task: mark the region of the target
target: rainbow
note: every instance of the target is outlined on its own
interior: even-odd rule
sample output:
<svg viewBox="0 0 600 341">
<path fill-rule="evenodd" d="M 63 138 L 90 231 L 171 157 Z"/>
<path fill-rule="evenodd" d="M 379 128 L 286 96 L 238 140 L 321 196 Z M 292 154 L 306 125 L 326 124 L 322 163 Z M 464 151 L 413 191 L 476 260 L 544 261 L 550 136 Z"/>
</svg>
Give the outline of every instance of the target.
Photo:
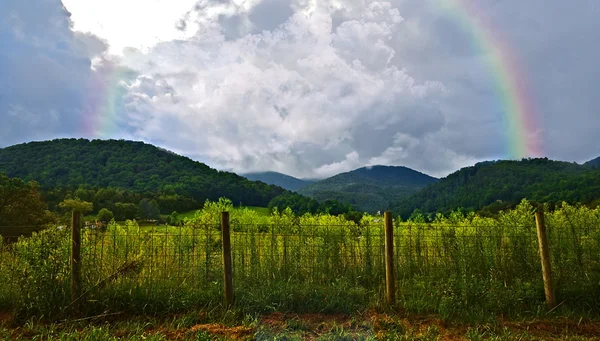
<svg viewBox="0 0 600 341">
<path fill-rule="evenodd" d="M 102 73 L 102 77 L 94 78 L 91 85 L 93 95 L 84 123 L 86 134 L 94 138 L 107 138 L 117 136 L 118 108 L 122 107 L 122 101 L 126 91 L 123 82 L 132 77 L 123 68 L 112 65 L 105 67 Z"/>
<path fill-rule="evenodd" d="M 539 134 L 536 124 L 538 115 L 533 97 L 529 94 L 526 74 L 519 63 L 516 52 L 512 49 L 510 45 L 493 26 L 490 20 L 485 20 L 476 6 L 475 0 L 432 0 L 440 4 L 442 9 L 458 24 L 463 31 L 469 34 L 473 47 L 486 56 L 486 61 L 491 71 L 502 112 L 505 126 L 506 138 L 506 154 L 508 158 L 519 159 L 526 157 L 536 157 L 543 155 L 540 147 Z"/>
</svg>

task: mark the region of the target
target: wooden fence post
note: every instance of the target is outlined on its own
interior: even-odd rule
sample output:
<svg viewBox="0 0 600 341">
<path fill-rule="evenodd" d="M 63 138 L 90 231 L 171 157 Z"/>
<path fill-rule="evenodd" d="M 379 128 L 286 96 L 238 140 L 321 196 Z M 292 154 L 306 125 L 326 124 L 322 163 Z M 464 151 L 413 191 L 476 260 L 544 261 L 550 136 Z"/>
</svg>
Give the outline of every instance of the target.
<svg viewBox="0 0 600 341">
<path fill-rule="evenodd" d="M 222 236 L 222 249 L 224 272 L 224 291 L 226 304 L 228 308 L 232 307 L 234 303 L 234 299 L 232 279 L 232 263 L 231 252 L 230 231 L 230 227 L 229 212 L 222 212 L 221 218 Z"/>
<path fill-rule="evenodd" d="M 391 212 L 384 212 L 385 230 L 385 253 L 386 275 L 386 301 L 389 306 L 394 306 L 396 301 L 395 296 L 395 286 L 394 265 L 393 254 L 394 256 L 393 233 L 393 220 Z"/>
<path fill-rule="evenodd" d="M 550 310 L 554 308 L 556 304 L 555 299 L 555 293 L 552 280 L 551 268 L 551 264 L 545 224 L 544 218 L 544 214 L 541 210 L 535 213 L 539 250 L 541 260 L 542 272 L 543 277 L 546 301 L 548 310 Z"/>
<path fill-rule="evenodd" d="M 75 313 L 79 313 L 79 304 L 78 300 L 81 294 L 81 218 L 81 213 L 78 211 L 72 211 L 71 232 L 72 245 L 71 250 L 71 301 L 73 304 L 73 309 Z"/>
</svg>

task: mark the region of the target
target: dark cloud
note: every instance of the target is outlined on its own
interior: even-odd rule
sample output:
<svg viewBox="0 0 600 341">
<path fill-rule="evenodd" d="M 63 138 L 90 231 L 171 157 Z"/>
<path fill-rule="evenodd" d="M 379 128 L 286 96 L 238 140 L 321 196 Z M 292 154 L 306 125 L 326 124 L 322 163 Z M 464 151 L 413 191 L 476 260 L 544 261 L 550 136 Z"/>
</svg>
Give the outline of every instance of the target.
<svg viewBox="0 0 600 341">
<path fill-rule="evenodd" d="M 324 176 L 370 164 L 406 165 L 439 176 L 480 160 L 506 157 L 510 133 L 506 128 L 503 98 L 497 88 L 496 70 L 469 31 L 469 20 L 459 21 L 432 1 L 260 0 L 239 3 L 223 0 L 200 0 L 175 26 L 186 33 L 197 27 L 199 33 L 188 39 L 161 42 L 147 52 L 128 48 L 119 62 L 105 54 L 109 43 L 87 33 L 73 32 L 69 14 L 59 0 L 0 1 L 0 146 L 33 139 L 81 135 L 81 127 L 89 123 L 88 117 L 107 97 L 100 89 L 113 89 L 110 121 L 121 134 L 153 142 L 215 166 L 240 171 L 274 170 L 304 177 Z M 546 156 L 579 162 L 600 155 L 600 146 L 596 142 L 600 121 L 596 81 L 600 78 L 600 46 L 600 4 L 594 0 L 584 0 L 573 3 L 557 0 L 506 1 L 485 0 L 475 2 L 480 21 L 492 29 L 491 34 L 503 41 L 504 51 L 522 65 L 521 72 L 511 74 L 528 86 L 529 98 L 537 109 L 533 134 L 538 134 Z"/>
<path fill-rule="evenodd" d="M 237 15 L 219 15 L 218 21 L 221 28 L 221 31 L 225 38 L 225 39 L 230 40 L 238 38 L 243 35 L 244 35 L 245 31 L 244 20 L 241 16 Z"/>
<path fill-rule="evenodd" d="M 0 118 L 3 122 L 0 126 L 0 145 L 4 146 L 18 142 L 34 139 L 76 135 L 84 125 L 86 111 L 91 99 L 88 95 L 92 91 L 95 76 L 91 68 L 91 58 L 103 52 L 106 48 L 106 43 L 91 35 L 71 32 L 70 14 L 65 10 L 60 1 L 17 1 L 7 0 L 0 5 Z"/>
<path fill-rule="evenodd" d="M 270 31 L 277 28 L 288 20 L 294 13 L 290 2 L 286 0 L 263 0 L 254 7 L 252 9 L 249 14 L 249 18 L 256 28 L 260 31 L 266 30 Z"/>
</svg>

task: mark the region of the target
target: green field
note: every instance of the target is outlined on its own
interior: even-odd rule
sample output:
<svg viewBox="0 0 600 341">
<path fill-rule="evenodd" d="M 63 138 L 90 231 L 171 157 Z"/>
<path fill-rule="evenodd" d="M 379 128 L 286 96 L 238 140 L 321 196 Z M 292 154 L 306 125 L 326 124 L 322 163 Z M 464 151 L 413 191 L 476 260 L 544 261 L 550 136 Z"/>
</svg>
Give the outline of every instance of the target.
<svg viewBox="0 0 600 341">
<path fill-rule="evenodd" d="M 268 207 L 247 206 L 243 208 L 246 208 L 256 212 L 263 217 L 268 217 L 270 214 Z M 187 219 L 192 219 L 198 211 L 202 210 L 192 210 L 186 212 L 178 213 L 177 215 L 179 219 L 183 221 Z M 98 216 L 94 215 L 87 215 L 83 217 L 83 221 L 95 222 Z M 162 213 L 161 218 L 162 222 L 167 220 L 168 215 Z M 116 221 L 124 225 L 125 221 Z M 144 224 L 147 225 L 149 224 Z"/>
<path fill-rule="evenodd" d="M 134 314 L 165 314 L 221 306 L 223 270 L 221 249 L 220 212 L 230 210 L 232 255 L 236 310 L 249 314 L 261 314 L 275 311 L 305 313 L 347 313 L 385 307 L 384 297 L 385 279 L 383 226 L 380 217 L 365 216 L 360 224 L 335 216 L 324 215 L 295 217 L 290 211 L 265 217 L 250 209 L 236 209 L 224 202 L 210 204 L 184 226 L 139 227 L 135 222 L 110 225 L 105 232 L 84 229 L 82 239 L 82 270 L 85 314 L 92 315 L 108 311 L 119 311 Z M 488 320 L 500 316 L 520 317 L 544 315 L 545 310 L 544 293 L 532 207 L 526 202 L 494 219 L 456 213 L 446 217 L 438 216 L 433 223 L 423 223 L 418 216 L 410 222 L 395 221 L 394 252 L 398 309 L 415 314 L 434 314 L 444 319 Z M 0 304 L 19 312 L 20 316 L 59 316 L 67 314 L 70 297 L 70 231 L 51 229 L 2 248 L 0 260 Z M 600 271 L 600 209 L 566 206 L 546 215 L 556 291 L 561 304 L 554 313 L 596 316 L 600 311 Z"/>
<path fill-rule="evenodd" d="M 526 202 L 494 219 L 456 212 L 426 224 L 419 215 L 410 221 L 394 220 L 394 267 L 397 304 L 390 307 L 385 301 L 384 233 L 381 217 L 365 215 L 359 224 L 341 216 L 319 215 L 294 216 L 290 210 L 265 217 L 254 210 L 235 208 L 225 201 L 210 203 L 183 226 L 139 226 L 134 222 L 109 225 L 106 231 L 83 229 L 82 234 L 82 290 L 77 317 L 93 318 L 82 323 L 66 322 L 73 316 L 71 296 L 70 231 L 52 228 L 0 247 L 0 321 L 12 320 L 0 329 L 0 339 L 91 340 L 135 339 L 164 340 L 251 340 L 598 340 L 600 302 L 600 210 L 565 205 L 545 216 L 558 306 L 549 312 L 546 308 L 534 217 L 534 208 Z M 220 220 L 222 211 L 230 211 L 233 278 L 235 302 L 229 309 L 224 306 Z"/>
<path fill-rule="evenodd" d="M 247 208 L 256 212 L 261 216 L 262 216 L 266 217 L 270 215 L 269 209 L 266 207 L 247 206 L 246 208 Z"/>
</svg>

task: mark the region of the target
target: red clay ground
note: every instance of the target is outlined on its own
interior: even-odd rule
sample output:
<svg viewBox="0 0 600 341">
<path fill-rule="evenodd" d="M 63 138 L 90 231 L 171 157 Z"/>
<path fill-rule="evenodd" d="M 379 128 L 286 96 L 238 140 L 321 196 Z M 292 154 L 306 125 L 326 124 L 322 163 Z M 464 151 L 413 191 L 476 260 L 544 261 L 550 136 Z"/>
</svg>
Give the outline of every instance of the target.
<svg viewBox="0 0 600 341">
<path fill-rule="evenodd" d="M 426 334 L 427 329 L 435 329 L 440 340 L 465 340 L 465 336 L 470 329 L 477 328 L 481 331 L 500 331 L 507 330 L 512 334 L 526 334 L 532 337 L 543 340 L 560 340 L 566 335 L 572 337 L 576 336 L 594 340 L 600 340 L 600 321 L 576 321 L 564 319 L 536 320 L 524 322 L 502 321 L 495 325 L 472 325 L 446 322 L 434 317 L 400 317 L 370 312 L 359 316 L 338 315 L 306 314 L 301 315 L 276 313 L 261 317 L 260 324 L 277 333 L 286 330 L 290 330 L 290 321 L 295 328 L 304 332 L 305 339 L 309 340 L 330 332 L 334 328 L 342 328 L 348 331 L 359 331 L 367 329 L 371 330 L 381 339 L 385 339 L 386 332 L 393 330 L 400 330 L 410 331 L 415 335 Z"/>
<path fill-rule="evenodd" d="M 174 329 L 160 324 L 145 331 L 144 335 L 155 335 L 160 334 L 169 340 L 183 340 L 200 331 L 206 332 L 222 339 L 231 340 L 252 340 L 258 329 L 265 330 L 274 335 L 284 334 L 298 336 L 306 340 L 314 340 L 321 336 L 329 334 L 337 330 L 341 330 L 358 335 L 374 335 L 381 340 L 385 340 L 388 332 L 395 331 L 401 335 L 405 332 L 415 338 L 425 335 L 430 335 L 431 330 L 435 330 L 435 337 L 421 339 L 442 340 L 446 341 L 467 340 L 466 335 L 475 328 L 482 332 L 489 331 L 488 337 L 502 333 L 511 335 L 518 339 L 520 335 L 527 335 L 529 340 L 561 340 L 567 335 L 571 337 L 579 337 L 583 340 L 600 340 L 600 321 L 580 321 L 557 318 L 546 320 L 533 320 L 525 322 L 501 321 L 493 325 L 472 325 L 446 322 L 434 317 L 427 316 L 421 317 L 403 317 L 373 312 L 369 312 L 364 314 L 352 316 L 341 314 L 326 315 L 322 314 L 292 314 L 274 313 L 260 317 L 257 329 L 245 326 L 229 326 L 221 324 L 199 324 L 189 328 Z M 0 327 L 9 328 L 11 318 L 10 314 L 0 312 Z M 12 335 L 24 337 L 34 336 L 20 328 L 8 329 Z M 114 336 L 119 337 L 127 335 L 126 331 L 115 331 Z"/>
</svg>

